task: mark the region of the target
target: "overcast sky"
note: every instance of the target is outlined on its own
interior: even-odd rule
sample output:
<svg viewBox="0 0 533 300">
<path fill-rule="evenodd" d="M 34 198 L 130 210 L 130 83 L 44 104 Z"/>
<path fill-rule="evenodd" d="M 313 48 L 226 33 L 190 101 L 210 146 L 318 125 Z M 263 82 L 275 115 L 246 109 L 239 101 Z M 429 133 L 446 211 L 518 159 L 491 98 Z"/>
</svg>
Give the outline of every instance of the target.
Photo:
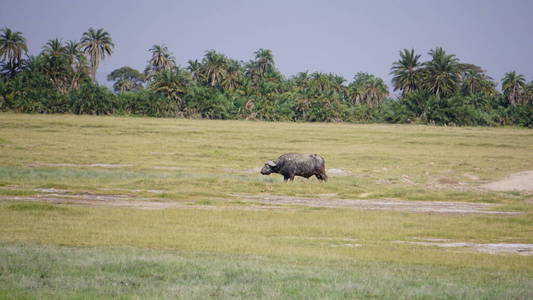
<svg viewBox="0 0 533 300">
<path fill-rule="evenodd" d="M 399 50 L 412 47 L 426 59 L 429 49 L 441 46 L 449 53 L 455 54 L 461 61 L 481 65 L 498 83 L 506 72 L 514 70 L 526 76 L 527 81 L 533 80 L 533 1 L 519 0 L 497 1 L 493 0 L 397 1 L 292 1 L 288 0 L 262 1 L 214 1 L 199 0 L 183 1 L 127 1 L 97 0 L 87 1 L 65 0 L 0 0 L 0 26 L 23 32 L 31 54 L 37 54 L 48 39 L 78 40 L 89 27 L 102 28 L 109 32 L 116 46 L 113 55 L 101 65 L 98 76 L 99 82 L 107 84 L 105 78 L 112 70 L 124 66 L 130 66 L 143 71 L 149 56 L 148 49 L 155 44 L 164 44 L 173 52 L 179 65 L 186 66 L 189 59 L 201 59 L 207 50 L 214 49 L 234 59 L 246 61 L 253 58 L 253 52 L 260 48 L 272 49 L 278 69 L 287 77 L 303 70 L 337 73 L 350 81 L 357 72 L 368 72 L 381 77 L 390 85 L 390 67 L 399 57 Z"/>
</svg>

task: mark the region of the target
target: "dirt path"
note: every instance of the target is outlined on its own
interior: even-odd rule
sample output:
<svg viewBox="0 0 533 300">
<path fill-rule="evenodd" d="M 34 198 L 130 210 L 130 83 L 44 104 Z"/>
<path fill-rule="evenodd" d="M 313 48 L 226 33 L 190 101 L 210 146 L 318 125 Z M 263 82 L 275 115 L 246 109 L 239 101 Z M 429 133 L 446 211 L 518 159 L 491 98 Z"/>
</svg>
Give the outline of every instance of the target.
<svg viewBox="0 0 533 300">
<path fill-rule="evenodd" d="M 114 164 L 100 163 L 84 164 L 62 163 L 30 163 L 32 164 L 28 164 L 25 166 L 32 167 L 81 167 L 85 167 L 106 168 L 121 168 L 130 167 L 133 165 L 127 164 Z"/>
<path fill-rule="evenodd" d="M 473 203 L 453 202 L 431 201 L 409 201 L 393 199 L 379 199 L 357 200 L 335 199 L 328 198 L 324 199 L 266 195 L 241 195 L 242 198 L 249 201 L 253 201 L 275 205 L 297 205 L 315 207 L 340 208 L 368 209 L 371 210 L 391 210 L 424 213 L 454 213 L 465 214 L 469 213 L 509 215 L 520 214 L 520 212 L 507 212 L 492 210 L 489 209 L 495 209 L 497 205 L 486 203 Z"/>
<path fill-rule="evenodd" d="M 111 194 L 89 193 L 70 193 L 64 189 L 34 189 L 39 194 L 28 196 L 0 196 L 0 201 L 19 201 L 42 202 L 56 204 L 81 205 L 84 206 L 98 206 L 121 207 L 155 210 L 172 208 L 205 209 L 229 209 L 252 210 L 265 210 L 288 209 L 285 207 L 272 205 L 268 206 L 254 205 L 232 205 L 222 206 L 201 204 L 194 201 L 168 201 L 157 198 L 145 198 L 127 194 Z M 162 191 L 156 190 L 124 190 L 128 191 L 147 192 L 157 194 Z M 3 189 L 18 190 L 16 188 L 10 187 L 3 187 Z"/>
<path fill-rule="evenodd" d="M 137 192 L 141 192 L 156 195 L 164 191 L 156 190 L 124 190 L 124 194 L 103 192 L 72 193 L 66 190 L 58 189 L 35 189 L 36 195 L 20 196 L 0 196 L 0 201 L 34 201 L 61 204 L 96 206 L 131 207 L 145 209 L 188 208 L 211 209 L 271 210 L 285 210 L 303 207 L 346 208 L 352 209 L 385 210 L 403 211 L 416 213 L 477 214 L 510 215 L 523 214 L 520 212 L 498 211 L 496 204 L 484 203 L 450 202 L 436 201 L 410 201 L 395 199 L 367 199 L 363 200 L 335 199 L 333 195 L 320 195 L 324 198 L 313 198 L 295 197 L 263 194 L 259 195 L 232 195 L 242 203 L 233 203 L 225 199 L 218 199 L 214 205 L 191 201 L 174 201 L 153 196 L 140 197 L 133 194 Z M 18 187 L 3 187 L 1 189 L 18 190 Z"/>
<path fill-rule="evenodd" d="M 414 245 L 431 246 L 456 250 L 473 250 L 479 252 L 493 254 L 506 253 L 524 255 L 528 256 L 533 254 L 533 244 L 513 243 L 483 243 L 463 242 L 459 242 L 446 239 L 419 239 L 422 241 L 395 241 L 395 243 L 410 244 Z"/>
</svg>

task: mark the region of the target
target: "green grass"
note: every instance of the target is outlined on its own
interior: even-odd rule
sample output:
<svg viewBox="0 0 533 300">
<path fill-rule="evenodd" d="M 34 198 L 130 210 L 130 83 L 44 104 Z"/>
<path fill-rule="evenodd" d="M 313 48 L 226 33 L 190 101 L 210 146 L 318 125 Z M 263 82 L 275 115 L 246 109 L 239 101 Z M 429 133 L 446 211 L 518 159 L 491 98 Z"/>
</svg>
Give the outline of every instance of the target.
<svg viewBox="0 0 533 300">
<path fill-rule="evenodd" d="M 532 297 L 533 284 L 524 272 L 495 270 L 488 268 L 469 269 L 443 266 L 435 267 L 389 263 L 341 262 L 333 260 L 319 262 L 313 261 L 275 260 L 254 256 L 239 256 L 201 253 L 191 254 L 171 251 L 116 248 L 112 249 L 6 245 L 0 245 L 0 299 L 94 299 L 111 298 L 134 299 L 219 299 L 223 298 L 240 299 L 348 299 L 361 298 L 384 299 L 526 299 Z"/>
<path fill-rule="evenodd" d="M 456 197 L 453 190 L 427 191 L 426 185 L 442 177 L 468 183 L 472 182 L 464 173 L 474 174 L 484 181 L 500 178 L 514 172 L 533 169 L 533 135 L 529 129 L 501 128 L 464 128 L 397 125 L 366 125 L 250 122 L 242 121 L 216 121 L 53 115 L 55 116 L 2 114 L 0 120 L 0 138 L 6 142 L 0 144 L 1 152 L 0 184 L 45 185 L 59 181 L 68 187 L 93 189 L 102 185 L 106 187 L 153 188 L 163 189 L 169 192 L 194 194 L 207 186 L 212 194 L 224 197 L 237 193 L 255 193 L 265 191 L 278 194 L 313 195 L 323 193 L 335 193 L 344 198 L 358 198 L 360 194 L 367 193 L 381 197 L 422 198 L 426 195 L 427 200 L 448 198 L 460 201 L 481 201 L 485 195 L 471 192 L 466 196 Z M 317 185 L 314 178 L 308 183 L 304 181 L 289 185 L 282 184 L 280 176 L 265 177 L 257 173 L 238 174 L 226 169 L 247 170 L 259 167 L 266 161 L 287 152 L 306 152 L 319 153 L 326 158 L 326 168 L 342 168 L 352 171 L 355 176 L 334 178 L 326 185 Z M 131 165 L 129 167 L 103 170 L 95 168 L 28 166 L 37 163 L 67 163 L 80 165 L 98 163 Z M 400 181 L 402 175 L 408 176 L 415 186 L 408 186 Z M 391 184 L 375 184 L 380 179 L 388 180 Z M 174 167 L 180 170 L 164 170 L 159 167 Z M 56 131 L 43 133 L 41 129 L 53 129 Z"/>
<path fill-rule="evenodd" d="M 516 243 L 533 243 L 533 220 L 519 216 L 497 216 L 422 214 L 394 212 L 330 209 L 299 209 L 287 211 L 248 211 L 236 209 L 220 210 L 196 210 L 193 206 L 189 209 L 141 210 L 137 209 L 76 207 L 35 203 L 7 203 L 0 204 L 0 235 L 5 242 L 100 247 L 132 247 L 173 249 L 177 251 L 251 255 L 282 258 L 287 257 L 324 260 L 331 259 L 374 261 L 383 261 L 432 265 L 446 265 L 458 267 L 489 267 L 533 271 L 533 258 L 514 255 L 489 255 L 468 251 L 451 251 L 438 248 L 397 243 L 397 241 L 411 241 L 420 238 L 443 238 L 461 241 L 488 243 L 507 241 L 511 240 Z M 213 204 L 204 201 L 203 205 Z"/>
<path fill-rule="evenodd" d="M 482 243 L 533 243 L 533 194 L 529 192 L 491 192 L 475 189 L 479 184 L 504 177 L 515 172 L 533 169 L 533 134 L 531 130 L 514 128 L 466 128 L 399 125 L 370 125 L 187 120 L 59 115 L 27 115 L 2 113 L 0 120 L 0 298 L 231 298 L 532 298 L 533 257 L 510 254 L 487 254 L 459 248 L 450 249 L 401 243 L 426 238 Z M 437 214 L 289 206 L 280 210 L 242 200 L 240 194 L 259 194 L 356 199 L 393 198 L 407 200 L 481 202 L 498 204 L 494 209 L 521 212 L 517 215 Z M 65 189 L 68 194 L 123 194 L 160 201 L 192 204 L 182 209 L 146 210 L 127 208 L 75 206 L 13 200 L 38 195 L 37 188 Z M 320 153 L 326 160 L 326 168 L 340 168 L 351 171 L 351 176 L 332 176 L 324 185 L 314 179 L 283 183 L 280 175 L 263 176 L 252 170 L 286 152 Z M 94 163 L 127 165 L 113 168 L 89 167 Z M 445 182 L 459 182 L 463 184 L 437 184 L 443 177 Z"/>
<path fill-rule="evenodd" d="M 8 211 L 9 210 L 18 211 L 27 211 L 36 212 L 38 213 L 44 211 L 65 211 L 69 210 L 67 208 L 62 206 L 44 203 L 38 203 L 24 202 L 22 203 L 14 203 L 7 206 Z"/>
</svg>

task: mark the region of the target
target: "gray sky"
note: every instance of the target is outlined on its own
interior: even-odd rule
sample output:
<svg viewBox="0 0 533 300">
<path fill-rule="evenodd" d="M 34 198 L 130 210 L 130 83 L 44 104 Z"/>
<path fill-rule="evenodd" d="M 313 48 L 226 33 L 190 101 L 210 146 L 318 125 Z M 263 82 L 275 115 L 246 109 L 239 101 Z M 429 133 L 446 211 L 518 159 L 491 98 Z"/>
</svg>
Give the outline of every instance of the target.
<svg viewBox="0 0 533 300">
<path fill-rule="evenodd" d="M 48 39 L 78 40 L 89 27 L 103 28 L 110 33 L 116 46 L 113 55 L 100 66 L 98 80 L 106 85 L 105 76 L 113 70 L 126 65 L 142 71 L 149 57 L 148 49 L 155 44 L 164 44 L 173 52 L 178 63 L 184 66 L 189 59 L 200 59 L 208 49 L 214 49 L 232 58 L 245 61 L 253 58 L 253 52 L 260 48 L 272 49 L 278 69 L 287 77 L 305 70 L 336 73 L 351 81 L 356 72 L 368 72 L 381 77 L 390 85 L 390 67 L 399 57 L 399 51 L 404 48 L 413 48 L 426 59 L 428 50 L 440 45 L 449 53 L 456 54 L 461 61 L 481 65 L 498 83 L 505 72 L 514 70 L 526 76 L 529 82 L 533 77 L 533 1 L 450 0 L 442 1 L 419 0 L 387 1 L 282 1 L 221 1 L 194 0 L 188 1 L 126 1 L 98 0 L 86 1 L 64 0 L 0 0 L 0 27 L 6 26 L 16 31 L 21 31 L 27 39 L 30 53 L 37 54 Z"/>
</svg>

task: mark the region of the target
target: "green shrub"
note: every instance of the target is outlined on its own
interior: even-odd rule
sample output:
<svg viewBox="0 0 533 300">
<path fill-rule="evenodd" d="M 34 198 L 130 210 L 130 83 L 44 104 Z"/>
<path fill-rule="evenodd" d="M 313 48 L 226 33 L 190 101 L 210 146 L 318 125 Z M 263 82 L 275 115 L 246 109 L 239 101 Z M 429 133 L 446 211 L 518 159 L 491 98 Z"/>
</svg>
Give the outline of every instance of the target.
<svg viewBox="0 0 533 300">
<path fill-rule="evenodd" d="M 522 126 L 530 128 L 533 128 L 533 104 L 528 104 L 514 106 L 510 106 L 506 108 L 501 110 L 502 122 L 505 125 L 513 125 Z"/>
<path fill-rule="evenodd" d="M 169 99 L 161 94 L 148 90 L 142 90 L 138 92 L 129 92 L 121 93 L 116 96 L 118 113 L 149 116 L 154 117 L 176 117 L 179 113 L 179 109 L 176 101 Z"/>
<path fill-rule="evenodd" d="M 283 93 L 281 94 L 274 94 L 270 96 L 258 98 L 255 98 L 255 111 L 257 114 L 256 118 L 261 120 L 272 121 L 294 121 L 296 118 L 296 110 L 297 104 L 294 99 L 294 95 L 289 93 Z"/>
<path fill-rule="evenodd" d="M 3 110 L 9 109 L 14 111 L 28 113 L 60 113 L 69 111 L 68 100 L 66 96 L 55 90 L 48 77 L 39 72 L 21 72 L 13 79 L 4 84 L 2 93 L 3 95 Z"/>
<path fill-rule="evenodd" d="M 185 102 L 185 109 L 189 115 L 197 114 L 203 118 L 214 119 L 231 119 L 236 115 L 237 109 L 230 98 L 218 90 L 213 88 L 194 86 L 189 93 L 184 96 Z"/>
<path fill-rule="evenodd" d="M 415 114 L 408 106 L 401 102 L 396 100 L 389 99 L 384 101 L 381 106 L 380 113 L 377 117 L 381 121 L 389 123 L 412 123 L 420 119 Z"/>
<path fill-rule="evenodd" d="M 365 104 L 356 105 L 344 106 L 344 113 L 343 120 L 350 122 L 375 122 L 381 119 L 382 111 L 382 105 L 374 105 L 376 106 Z"/>
<path fill-rule="evenodd" d="M 90 82 L 86 82 L 78 89 L 72 90 L 69 95 L 69 98 L 71 106 L 71 112 L 77 114 L 86 114 L 99 115 L 112 114 L 116 108 L 115 98 L 116 96 L 110 92 L 108 88 L 96 85 Z"/>
</svg>

